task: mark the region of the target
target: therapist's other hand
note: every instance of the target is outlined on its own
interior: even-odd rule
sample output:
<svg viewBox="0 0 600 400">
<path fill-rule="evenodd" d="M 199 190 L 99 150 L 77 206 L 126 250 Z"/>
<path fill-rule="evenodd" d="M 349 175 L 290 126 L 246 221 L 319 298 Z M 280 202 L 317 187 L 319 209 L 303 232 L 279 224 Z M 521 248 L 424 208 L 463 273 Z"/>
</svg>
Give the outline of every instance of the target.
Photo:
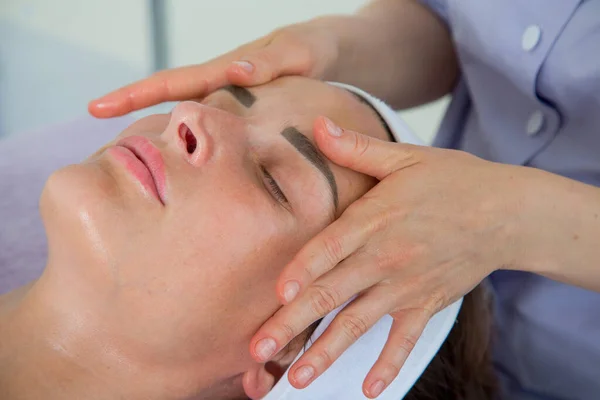
<svg viewBox="0 0 600 400">
<path fill-rule="evenodd" d="M 327 330 L 291 368 L 288 377 L 293 386 L 303 389 L 321 374 L 354 342 L 387 313 L 394 319 L 388 340 L 378 360 L 363 383 L 363 392 L 370 398 L 376 397 L 396 376 L 432 316 L 464 295 L 496 269 L 511 266 L 526 245 L 517 238 L 515 232 L 522 216 L 519 192 L 521 168 L 492 163 L 463 152 L 386 142 L 333 126 L 330 130 L 340 133 L 339 137 L 327 133 L 328 119 L 319 119 L 315 125 L 316 140 L 323 153 L 336 164 L 376 177 L 381 182 L 353 204 L 337 220 L 304 246 L 282 273 L 277 284 L 277 292 L 284 306 L 263 325 L 251 341 L 250 348 L 254 358 L 263 362 L 307 327 L 352 297 L 358 295 L 334 320 Z"/>
<path fill-rule="evenodd" d="M 89 103 L 88 110 L 94 116 L 100 118 L 114 117 L 168 101 L 178 101 L 202 98 L 217 89 L 230 84 L 241 86 L 253 86 L 266 83 L 281 76 L 290 75 L 298 75 L 321 79 L 326 77 L 327 70 L 332 67 L 337 56 L 338 50 L 337 39 L 332 30 L 328 28 L 329 22 L 337 17 L 323 17 L 314 20 L 284 27 L 205 63 L 160 71 L 147 78 L 121 88 Z"/>
</svg>

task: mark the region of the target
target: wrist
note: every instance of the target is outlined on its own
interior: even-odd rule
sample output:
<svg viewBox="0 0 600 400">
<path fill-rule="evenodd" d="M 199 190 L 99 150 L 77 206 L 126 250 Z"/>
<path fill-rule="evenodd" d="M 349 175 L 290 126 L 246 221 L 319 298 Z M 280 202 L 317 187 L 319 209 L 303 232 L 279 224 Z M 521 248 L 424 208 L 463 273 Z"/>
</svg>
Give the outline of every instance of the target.
<svg viewBox="0 0 600 400">
<path fill-rule="evenodd" d="M 519 250 L 515 262 L 509 269 L 516 269 L 543 275 L 562 282 L 600 290 L 600 279 L 596 271 L 600 254 L 598 243 L 600 236 L 600 189 L 538 169 L 517 166 L 519 179 L 516 185 L 517 224 L 514 238 Z"/>
<path fill-rule="evenodd" d="M 338 81 L 354 85 L 382 99 L 396 109 L 410 108 L 432 101 L 448 93 L 453 89 L 458 77 L 458 64 L 450 34 L 446 25 L 428 8 L 417 1 L 379 0 L 369 3 L 353 15 L 343 20 L 335 30 L 339 41 L 339 56 L 336 63 L 335 74 Z"/>
<path fill-rule="evenodd" d="M 364 32 L 364 22 L 354 15 L 327 15 L 317 17 L 306 22 L 310 26 L 310 30 L 320 32 L 318 36 L 322 38 L 321 42 L 326 42 L 327 46 L 320 51 L 323 60 L 316 60 L 321 66 L 317 72 L 317 78 L 328 81 L 332 81 L 350 83 L 348 78 L 352 79 L 352 75 L 360 74 L 356 65 L 351 62 L 356 46 L 355 39 L 356 33 Z"/>
</svg>

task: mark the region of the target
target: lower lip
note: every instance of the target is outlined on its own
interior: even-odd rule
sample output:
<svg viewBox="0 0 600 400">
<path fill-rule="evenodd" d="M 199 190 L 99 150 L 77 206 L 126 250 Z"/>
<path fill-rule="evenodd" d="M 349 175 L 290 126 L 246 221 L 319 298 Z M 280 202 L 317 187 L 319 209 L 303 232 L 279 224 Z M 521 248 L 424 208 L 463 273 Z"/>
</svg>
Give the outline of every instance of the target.
<svg viewBox="0 0 600 400">
<path fill-rule="evenodd" d="M 107 149 L 107 152 L 124 166 L 126 170 L 130 172 L 141 184 L 145 192 L 150 194 L 162 203 L 157 187 L 149 170 L 143 162 L 137 158 L 133 152 L 125 147 L 116 145 L 118 146 L 113 146 Z"/>
</svg>

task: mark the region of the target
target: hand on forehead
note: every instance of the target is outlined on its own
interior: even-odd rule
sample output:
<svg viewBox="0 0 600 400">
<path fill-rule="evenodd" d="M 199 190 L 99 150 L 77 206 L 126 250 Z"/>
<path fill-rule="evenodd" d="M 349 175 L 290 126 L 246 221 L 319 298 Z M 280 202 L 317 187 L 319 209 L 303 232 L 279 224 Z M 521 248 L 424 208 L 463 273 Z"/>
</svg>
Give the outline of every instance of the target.
<svg viewBox="0 0 600 400">
<path fill-rule="evenodd" d="M 374 185 L 374 180 L 333 164 L 322 155 L 315 142 L 313 125 L 319 116 L 326 116 L 336 123 L 343 126 L 383 140 L 389 140 L 388 133 L 377 114 L 367 103 L 345 89 L 317 80 L 294 76 L 280 78 L 263 85 L 250 88 L 231 86 L 224 87 L 199 100 L 205 105 L 225 110 L 246 118 L 254 124 L 264 127 L 264 135 L 280 133 L 312 162 L 316 158 L 320 161 L 312 163 L 320 170 L 337 186 L 339 193 L 338 215 L 353 201 Z M 316 155 L 310 158 L 310 152 Z"/>
</svg>

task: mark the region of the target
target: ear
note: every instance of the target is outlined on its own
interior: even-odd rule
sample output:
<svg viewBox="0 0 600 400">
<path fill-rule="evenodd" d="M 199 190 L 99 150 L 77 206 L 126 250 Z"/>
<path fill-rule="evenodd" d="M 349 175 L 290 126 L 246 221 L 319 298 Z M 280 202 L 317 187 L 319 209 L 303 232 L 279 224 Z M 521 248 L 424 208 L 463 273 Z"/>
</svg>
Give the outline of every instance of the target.
<svg viewBox="0 0 600 400">
<path fill-rule="evenodd" d="M 243 380 L 243 387 L 246 395 L 252 400 L 259 400 L 266 396 L 271 390 L 275 384 L 285 374 L 285 368 L 274 362 L 269 362 L 265 364 L 254 364 L 249 370 L 244 373 Z"/>
</svg>

